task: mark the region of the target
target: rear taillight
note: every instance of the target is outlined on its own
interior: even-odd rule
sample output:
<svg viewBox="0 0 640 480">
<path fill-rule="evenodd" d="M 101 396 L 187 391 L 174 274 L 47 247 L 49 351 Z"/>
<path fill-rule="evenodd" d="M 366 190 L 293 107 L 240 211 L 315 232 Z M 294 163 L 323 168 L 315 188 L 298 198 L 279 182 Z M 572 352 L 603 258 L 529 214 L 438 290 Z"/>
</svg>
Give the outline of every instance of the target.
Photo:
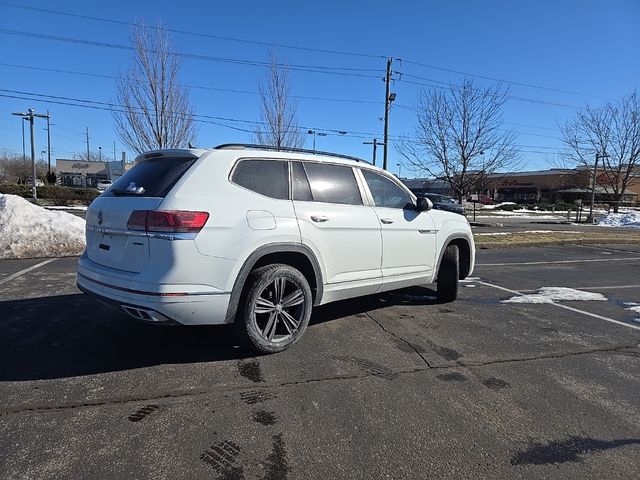
<svg viewBox="0 0 640 480">
<path fill-rule="evenodd" d="M 148 211 L 136 210 L 131 213 L 127 225 L 128 229 L 133 230 L 139 230 L 151 232 L 190 233 L 197 233 L 203 228 L 209 216 L 208 212 L 192 211 Z"/>
</svg>

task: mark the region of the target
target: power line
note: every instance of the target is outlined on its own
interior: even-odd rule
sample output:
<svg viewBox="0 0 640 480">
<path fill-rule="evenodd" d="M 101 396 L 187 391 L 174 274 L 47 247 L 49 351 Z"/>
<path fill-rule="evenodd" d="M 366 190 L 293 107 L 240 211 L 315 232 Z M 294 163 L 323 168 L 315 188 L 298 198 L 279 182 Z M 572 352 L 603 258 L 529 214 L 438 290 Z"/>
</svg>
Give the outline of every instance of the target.
<svg viewBox="0 0 640 480">
<path fill-rule="evenodd" d="M 0 92 L 8 92 L 6 93 L 0 93 L 0 97 L 12 98 L 77 107 L 108 111 L 126 112 L 123 105 L 108 102 L 45 94 L 5 89 L 0 89 Z M 218 116 L 199 114 L 192 114 L 194 121 L 222 126 L 228 128 L 249 133 L 254 133 L 254 129 L 248 129 L 226 124 L 221 122 L 230 122 L 247 124 L 252 125 L 258 124 L 267 125 L 266 122 Z M 369 139 L 373 135 L 378 135 L 379 133 L 332 129 L 312 126 L 299 126 L 298 130 L 305 131 L 312 129 L 325 132 L 329 134 L 335 134 L 348 137 Z M 534 145 L 519 145 L 518 143 L 517 147 L 526 148 L 557 149 L 557 147 L 542 146 Z M 407 140 L 411 143 L 416 143 L 416 137 L 400 136 L 391 139 L 395 141 L 402 140 Z M 33 97 L 44 97 L 44 99 L 38 98 L 30 98 Z M 170 115 L 174 112 L 166 112 Z M 185 115 L 182 112 L 177 115 Z"/>
<path fill-rule="evenodd" d="M 405 63 L 441 71 L 477 78 L 519 86 L 536 89 L 560 93 L 594 98 L 603 99 L 607 100 L 607 98 L 590 94 L 555 88 L 520 82 L 512 81 L 484 75 L 475 74 L 458 70 L 408 60 L 404 60 Z"/>
<path fill-rule="evenodd" d="M 315 48 L 244 39 L 236 37 L 223 36 L 165 27 L 166 31 L 173 33 L 211 39 L 235 42 L 254 45 L 336 55 L 341 55 L 380 59 L 389 57 L 389 55 L 380 55 L 367 53 Z M 608 98 L 586 93 L 510 80 L 467 72 L 460 70 L 404 59 L 404 63 L 430 69 L 498 82 L 506 83 L 511 85 L 559 93 L 608 100 Z M 92 16 L 16 4 L 0 1 L 0 5 L 53 15 L 63 16 L 87 20 L 103 22 L 131 27 L 140 26 L 135 23 L 103 17 Z M 438 83 L 444 83 L 437 80 L 429 80 Z"/>
<path fill-rule="evenodd" d="M 221 40 L 241 43 L 255 45 L 319 53 L 361 57 L 370 58 L 387 58 L 387 55 L 377 55 L 364 53 L 325 49 L 314 48 L 260 41 L 250 40 L 233 37 L 215 35 L 199 32 L 189 31 L 171 28 L 165 28 L 168 32 L 204 38 L 208 38 L 216 40 Z M 132 27 L 139 26 L 138 24 L 131 22 L 92 16 L 76 14 L 72 13 L 20 5 L 4 2 L 0 2 L 1 5 L 44 13 L 109 23 Z"/>
<path fill-rule="evenodd" d="M 292 71 L 315 73 L 366 78 L 382 78 L 378 75 L 362 73 L 353 73 L 354 71 L 367 72 L 380 72 L 382 75 L 382 70 L 368 69 L 357 69 L 349 67 L 342 67 L 303 65 L 277 65 L 278 68 L 285 68 Z M 99 42 L 69 37 L 64 37 L 7 29 L 0 29 L 0 33 L 19 36 L 86 45 L 130 51 L 135 51 L 135 48 L 131 46 L 106 42 Z M 180 52 L 170 52 L 175 55 L 183 58 L 257 67 L 264 68 L 273 66 L 270 62 L 239 59 L 224 57 L 218 57 L 196 54 L 191 54 Z"/>
<path fill-rule="evenodd" d="M 115 80 L 129 77 L 108 75 L 104 74 L 74 71 L 70 70 L 54 69 L 34 66 L 0 63 L 0 66 L 50 72 L 73 75 L 93 77 Z M 291 98 L 311 100 L 349 103 L 380 104 L 383 102 L 373 100 L 355 99 L 349 99 L 309 96 L 294 95 L 290 95 Z M 181 86 L 189 88 L 224 92 L 227 93 L 235 93 L 255 95 L 260 95 L 260 92 L 255 91 L 232 89 L 200 85 L 186 84 L 181 84 Z"/>
<path fill-rule="evenodd" d="M 533 103 L 577 109 L 583 109 L 580 106 L 553 102 L 526 97 L 508 95 L 505 97 L 509 100 L 519 101 Z M 438 89 L 445 90 L 449 90 L 452 88 L 460 88 L 450 83 L 448 87 L 417 82 L 400 78 L 398 81 L 414 85 Z M 407 108 L 404 105 L 403 108 Z"/>
</svg>

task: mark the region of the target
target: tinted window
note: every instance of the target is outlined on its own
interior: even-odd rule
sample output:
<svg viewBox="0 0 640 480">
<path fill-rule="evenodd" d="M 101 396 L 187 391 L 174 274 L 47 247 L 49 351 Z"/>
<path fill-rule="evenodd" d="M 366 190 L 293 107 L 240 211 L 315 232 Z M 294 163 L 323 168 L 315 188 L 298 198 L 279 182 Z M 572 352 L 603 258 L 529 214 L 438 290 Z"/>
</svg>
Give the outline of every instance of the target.
<svg viewBox="0 0 640 480">
<path fill-rule="evenodd" d="M 363 204 L 359 189 L 351 167 L 316 163 L 309 163 L 305 162 L 304 165 L 314 201 L 321 202 L 342 204 L 361 205 Z"/>
<path fill-rule="evenodd" d="M 408 193 L 393 181 L 377 173 L 363 169 L 362 172 L 373 196 L 375 205 L 379 207 L 398 208 L 403 208 L 408 204 L 412 203 L 412 199 Z"/>
<path fill-rule="evenodd" d="M 309 201 L 313 200 L 311 193 L 310 186 L 305 171 L 301 162 L 292 162 L 292 173 L 293 177 L 292 181 L 293 195 L 293 200 Z"/>
<path fill-rule="evenodd" d="M 134 195 L 145 197 L 164 197 L 196 160 L 192 158 L 159 158 L 155 159 L 149 159 L 137 164 L 116 181 L 109 190 L 102 194 L 102 196 Z M 140 187 L 144 188 L 133 194 L 132 190 Z"/>
<path fill-rule="evenodd" d="M 288 163 L 285 161 L 267 160 L 242 160 L 237 164 L 232 176 L 232 181 L 236 184 L 263 195 L 277 199 L 288 199 Z"/>
</svg>

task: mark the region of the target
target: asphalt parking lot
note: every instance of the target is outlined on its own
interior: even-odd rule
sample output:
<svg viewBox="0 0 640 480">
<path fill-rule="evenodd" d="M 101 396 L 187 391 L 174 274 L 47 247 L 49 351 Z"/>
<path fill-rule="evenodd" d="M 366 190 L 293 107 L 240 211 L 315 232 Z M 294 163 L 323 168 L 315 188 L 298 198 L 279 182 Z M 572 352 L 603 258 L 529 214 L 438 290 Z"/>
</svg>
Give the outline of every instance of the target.
<svg viewBox="0 0 640 480">
<path fill-rule="evenodd" d="M 291 351 L 257 358 L 235 346 L 228 327 L 160 327 L 141 324 L 101 306 L 75 289 L 75 258 L 0 261 L 0 477 L 4 479 L 51 478 L 377 479 L 382 478 L 639 478 L 640 470 L 640 323 L 627 304 L 640 302 L 640 246 L 614 246 L 575 246 L 479 251 L 474 276 L 461 287 L 461 299 L 451 304 L 436 304 L 433 290 L 420 288 L 332 304 L 317 310 L 303 339 Z M 607 300 L 525 304 L 501 302 L 549 286 L 567 287 L 603 294 Z"/>
</svg>

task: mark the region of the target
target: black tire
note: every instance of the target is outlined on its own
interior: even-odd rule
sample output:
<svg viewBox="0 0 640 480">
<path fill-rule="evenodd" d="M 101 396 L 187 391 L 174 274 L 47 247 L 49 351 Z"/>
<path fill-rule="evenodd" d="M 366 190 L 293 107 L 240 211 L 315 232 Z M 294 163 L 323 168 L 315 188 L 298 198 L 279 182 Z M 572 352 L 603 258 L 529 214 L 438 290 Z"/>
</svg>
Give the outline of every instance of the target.
<svg viewBox="0 0 640 480">
<path fill-rule="evenodd" d="M 288 349 L 300 339 L 307 327 L 312 312 L 312 294 L 308 282 L 302 273 L 289 265 L 281 264 L 273 264 L 256 269 L 249 276 L 235 323 L 235 330 L 241 342 L 246 346 L 264 354 L 276 353 Z"/>
<path fill-rule="evenodd" d="M 448 245 L 443 255 L 438 273 L 437 286 L 437 297 L 440 302 L 451 302 L 457 299 L 459 280 L 459 248 L 455 245 Z"/>
</svg>

